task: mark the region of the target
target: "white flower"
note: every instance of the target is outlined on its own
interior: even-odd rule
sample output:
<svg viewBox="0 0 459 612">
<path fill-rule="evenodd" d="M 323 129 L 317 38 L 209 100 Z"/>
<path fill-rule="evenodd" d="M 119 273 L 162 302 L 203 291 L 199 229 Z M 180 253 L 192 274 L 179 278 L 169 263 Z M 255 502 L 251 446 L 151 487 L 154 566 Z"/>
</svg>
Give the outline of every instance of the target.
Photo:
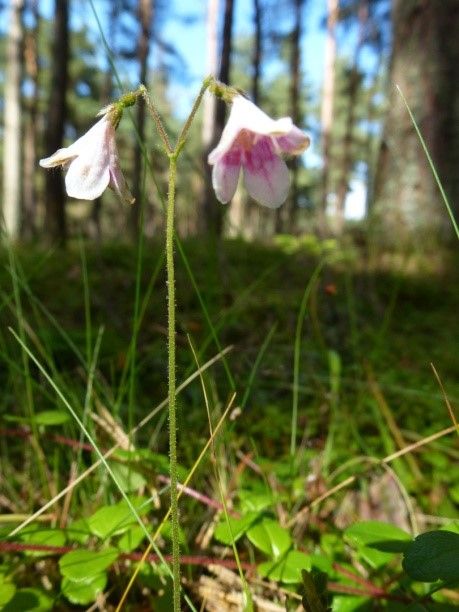
<svg viewBox="0 0 459 612">
<path fill-rule="evenodd" d="M 271 208 L 278 208 L 286 199 L 290 182 L 288 168 L 280 155 L 299 155 L 310 145 L 310 138 L 293 124 L 291 118 L 272 119 L 246 98 L 238 94 L 233 100 L 230 115 L 218 145 L 209 155 L 208 162 L 213 166 L 212 179 L 217 198 L 223 203 L 227 203 L 234 195 L 242 168 L 245 185 L 250 195 L 261 204 Z"/>
<path fill-rule="evenodd" d="M 115 138 L 115 130 L 111 113 L 106 113 L 100 120 L 81 137 L 68 147 L 60 149 L 48 158 L 40 160 L 40 166 L 47 168 L 58 166 L 64 166 L 68 169 L 65 179 L 66 190 L 69 196 L 85 200 L 93 200 L 99 197 L 109 185 L 123 202 L 133 203 L 134 199 L 130 193 L 120 167 Z"/>
</svg>

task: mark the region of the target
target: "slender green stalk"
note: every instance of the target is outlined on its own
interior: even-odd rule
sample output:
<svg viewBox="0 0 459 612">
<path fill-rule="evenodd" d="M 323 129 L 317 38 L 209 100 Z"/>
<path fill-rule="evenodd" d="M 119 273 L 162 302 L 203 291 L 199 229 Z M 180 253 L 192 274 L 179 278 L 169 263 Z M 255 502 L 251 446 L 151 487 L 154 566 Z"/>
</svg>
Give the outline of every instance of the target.
<svg viewBox="0 0 459 612">
<path fill-rule="evenodd" d="M 176 410 L 176 378 L 175 333 L 175 280 L 174 257 L 174 219 L 177 154 L 172 152 L 169 156 L 169 182 L 166 221 L 166 257 L 168 312 L 168 370 L 169 428 L 170 472 L 171 491 L 170 495 L 171 501 L 172 566 L 173 580 L 173 606 L 174 612 L 180 612 L 180 576 L 178 498 L 177 486 L 178 482 L 177 469 L 177 433 Z"/>
</svg>

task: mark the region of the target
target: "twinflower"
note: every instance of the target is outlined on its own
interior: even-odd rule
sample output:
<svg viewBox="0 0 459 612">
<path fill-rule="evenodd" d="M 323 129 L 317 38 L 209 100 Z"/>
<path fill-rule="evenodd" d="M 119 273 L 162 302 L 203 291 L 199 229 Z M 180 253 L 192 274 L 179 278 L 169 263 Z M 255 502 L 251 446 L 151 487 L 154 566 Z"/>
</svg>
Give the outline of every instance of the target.
<svg viewBox="0 0 459 612">
<path fill-rule="evenodd" d="M 272 208 L 277 208 L 286 200 L 290 182 L 289 171 L 281 155 L 299 155 L 310 145 L 310 139 L 306 134 L 294 125 L 289 117 L 273 120 L 254 104 L 241 95 L 236 95 L 233 100 L 230 115 L 218 145 L 209 155 L 208 162 L 213 166 L 212 179 L 217 198 L 223 203 L 227 203 L 233 197 L 236 190 L 240 173 L 242 168 L 245 185 L 251 197 L 263 205 Z"/>
<path fill-rule="evenodd" d="M 63 166 L 67 168 L 65 183 L 67 194 L 72 197 L 85 200 L 93 200 L 99 197 L 109 185 L 123 202 L 133 203 L 134 199 L 130 193 L 120 167 L 115 138 L 115 128 L 119 120 L 119 110 L 114 105 L 104 109 L 102 118 L 81 137 L 68 147 L 60 149 L 49 157 L 39 161 L 40 165 L 45 168 L 51 168 L 57 166 Z"/>
</svg>

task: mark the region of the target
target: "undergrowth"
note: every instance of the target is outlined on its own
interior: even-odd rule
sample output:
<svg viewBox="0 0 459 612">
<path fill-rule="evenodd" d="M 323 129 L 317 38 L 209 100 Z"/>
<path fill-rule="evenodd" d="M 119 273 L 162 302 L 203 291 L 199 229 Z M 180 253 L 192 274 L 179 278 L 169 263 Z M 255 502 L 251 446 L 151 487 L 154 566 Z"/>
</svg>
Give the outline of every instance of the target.
<svg viewBox="0 0 459 612">
<path fill-rule="evenodd" d="M 455 267 L 436 274 L 362 266 L 360 256 L 335 244 L 281 239 L 274 245 L 188 240 L 184 246 L 194 280 L 182 263 L 177 263 L 177 359 L 182 583 L 185 609 L 311 610 L 446 610 L 456 608 L 458 564 L 459 447 L 447 403 L 453 414 L 459 393 L 456 359 L 459 293 Z M 1 254 L 1 377 L 0 604 L 6 610 L 115 609 L 126 593 L 125 609 L 170 609 L 168 500 L 169 470 L 166 412 L 167 384 L 165 274 L 160 243 L 145 244 L 140 262 L 131 246 L 109 245 L 98 248 L 77 243 L 65 253 L 23 248 Z M 110 466 L 109 476 L 98 456 L 69 411 L 70 405 Z M 149 542 L 153 547 L 127 594 L 125 588 Z M 433 363 L 447 398 L 432 370 Z"/>
</svg>

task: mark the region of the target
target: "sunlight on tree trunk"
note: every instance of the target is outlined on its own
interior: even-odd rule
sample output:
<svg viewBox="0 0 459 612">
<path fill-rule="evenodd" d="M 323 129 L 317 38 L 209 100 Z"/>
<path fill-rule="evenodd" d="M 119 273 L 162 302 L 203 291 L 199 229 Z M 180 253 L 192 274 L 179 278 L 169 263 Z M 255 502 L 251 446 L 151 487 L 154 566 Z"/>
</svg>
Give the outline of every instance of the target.
<svg viewBox="0 0 459 612">
<path fill-rule="evenodd" d="M 234 12 L 234 0 L 225 0 L 224 5 L 224 16 L 221 42 L 220 67 L 218 75 L 218 79 L 225 84 L 230 84 L 230 78 L 232 47 Z M 221 235 L 223 227 L 223 208 L 215 203 L 215 198 L 212 192 L 211 179 L 211 175 L 208 170 L 206 177 L 207 186 L 205 191 L 204 212 L 204 222 L 206 226 L 206 230 L 218 236 Z M 217 100 L 215 110 L 211 144 L 209 147 L 209 151 L 213 149 L 219 141 L 223 130 L 226 113 L 226 106 L 223 101 Z"/>
<path fill-rule="evenodd" d="M 420 3 L 416 0 L 395 0 L 393 7 L 394 36 L 391 69 L 391 92 L 375 187 L 375 200 L 372 218 L 375 238 L 379 243 L 390 247 L 411 248 L 416 245 L 423 250 L 433 248 L 451 236 L 451 225 L 440 199 L 439 191 L 403 102 L 393 84 L 398 84 L 410 105 L 447 192 L 453 198 L 458 196 L 458 166 L 453 161 L 459 162 L 459 44 L 455 32 L 459 31 L 459 6 L 456 0 L 444 0 L 440 3 L 428 2 Z M 451 204 L 458 204 L 452 199 Z"/>
<path fill-rule="evenodd" d="M 154 0 L 139 0 L 138 6 L 139 34 L 137 46 L 137 57 L 139 65 L 139 82 L 148 87 L 148 60 L 150 49 L 150 41 L 152 26 L 152 22 L 154 11 Z M 135 202 L 131 208 L 131 228 L 134 238 L 136 238 L 140 230 L 139 226 L 141 201 L 143 197 L 142 188 L 142 179 L 144 163 L 142 149 L 137 141 L 135 150 L 134 171 L 134 176 L 133 181 Z M 145 105 L 143 99 L 137 106 L 137 128 L 140 140 L 144 144 L 145 138 Z"/>
<path fill-rule="evenodd" d="M 4 165 L 3 208 L 4 227 L 7 235 L 10 239 L 15 240 L 19 237 L 21 208 L 21 95 L 22 60 L 21 54 L 23 38 L 22 18 L 23 0 L 11 0 L 7 37 L 6 64 L 6 72 L 4 88 L 4 143 L 5 161 Z"/>
<path fill-rule="evenodd" d="M 319 228 L 322 234 L 326 232 L 326 213 L 329 184 L 330 156 L 330 141 L 333 119 L 333 110 L 337 48 L 336 39 L 336 29 L 339 11 L 339 0 L 327 0 L 327 31 L 325 45 L 325 60 L 323 84 L 323 92 L 321 110 L 322 145 L 323 157 L 322 186 L 322 201 L 319 210 L 318 218 L 319 220 Z"/>
<path fill-rule="evenodd" d="M 208 94 L 204 97 L 203 104 L 202 136 L 203 150 L 203 155 L 202 159 L 204 183 L 202 193 L 202 207 L 203 213 L 200 217 L 199 223 L 201 232 L 206 232 L 208 225 L 208 221 L 207 217 L 209 202 L 213 202 L 214 198 L 212 183 L 211 168 L 207 161 L 208 153 L 212 150 L 214 141 L 214 133 L 216 106 L 216 100 L 214 96 Z M 217 76 L 218 71 L 218 35 L 219 13 L 219 0 L 208 0 L 207 10 L 206 31 L 206 74 Z"/>
<path fill-rule="evenodd" d="M 55 0 L 55 15 L 54 37 L 52 53 L 52 77 L 50 101 L 48 108 L 48 122 L 46 140 L 46 147 L 48 152 L 52 152 L 62 148 L 67 110 L 66 97 L 68 78 L 69 34 L 68 30 L 69 24 L 69 11 L 68 0 Z M 60 172 L 47 172 L 46 177 L 45 224 L 49 241 L 56 243 L 64 243 L 67 236 L 65 208 L 65 195 L 62 176 Z"/>
<path fill-rule="evenodd" d="M 38 47 L 39 21 L 38 0 L 31 0 L 30 7 L 33 18 L 33 25 L 25 40 L 25 48 L 24 52 L 26 73 L 31 85 L 31 92 L 27 100 L 28 115 L 25 123 L 24 146 L 24 187 L 22 233 L 25 238 L 31 238 L 35 236 L 36 230 L 37 196 L 35 182 L 35 176 L 37 161 L 37 129 L 39 90 L 39 68 Z"/>
</svg>

